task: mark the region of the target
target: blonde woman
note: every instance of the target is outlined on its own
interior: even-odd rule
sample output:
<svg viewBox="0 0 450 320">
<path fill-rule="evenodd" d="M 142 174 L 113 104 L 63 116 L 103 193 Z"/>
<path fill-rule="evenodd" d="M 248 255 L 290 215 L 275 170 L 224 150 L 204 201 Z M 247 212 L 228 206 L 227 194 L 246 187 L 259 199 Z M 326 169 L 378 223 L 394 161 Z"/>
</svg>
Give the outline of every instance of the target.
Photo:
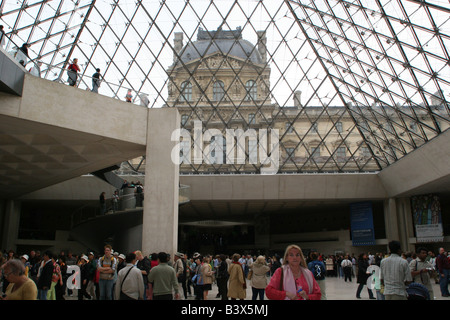
<svg viewBox="0 0 450 320">
<path fill-rule="evenodd" d="M 321 296 L 320 288 L 311 271 L 308 268 L 304 256 L 300 247 L 296 245 L 291 245 L 287 247 L 285 252 L 282 266 L 276 270 L 269 284 L 266 288 L 266 294 L 269 299 L 274 300 L 320 300 Z"/>
<path fill-rule="evenodd" d="M 252 300 L 257 300 L 258 296 L 260 300 L 264 300 L 265 289 L 268 284 L 266 274 L 270 271 L 270 267 L 267 264 L 264 256 L 258 256 L 254 263 L 250 265 L 250 269 L 252 273 L 251 278 L 252 296 Z"/>
</svg>

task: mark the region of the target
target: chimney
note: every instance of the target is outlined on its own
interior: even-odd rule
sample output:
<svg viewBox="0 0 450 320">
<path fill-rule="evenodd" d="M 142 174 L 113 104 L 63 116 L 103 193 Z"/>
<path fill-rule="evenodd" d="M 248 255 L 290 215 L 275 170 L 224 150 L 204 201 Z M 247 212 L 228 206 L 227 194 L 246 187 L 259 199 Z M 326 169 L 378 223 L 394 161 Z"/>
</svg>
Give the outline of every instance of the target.
<svg viewBox="0 0 450 320">
<path fill-rule="evenodd" d="M 266 35 L 266 31 L 259 31 L 257 32 L 258 38 L 258 50 L 262 58 L 263 63 L 267 62 L 267 51 L 266 44 L 267 40 Z"/>
<path fill-rule="evenodd" d="M 183 33 L 181 32 L 178 32 L 174 33 L 174 64 L 176 63 L 178 59 L 177 55 L 179 55 L 183 46 Z"/>
</svg>

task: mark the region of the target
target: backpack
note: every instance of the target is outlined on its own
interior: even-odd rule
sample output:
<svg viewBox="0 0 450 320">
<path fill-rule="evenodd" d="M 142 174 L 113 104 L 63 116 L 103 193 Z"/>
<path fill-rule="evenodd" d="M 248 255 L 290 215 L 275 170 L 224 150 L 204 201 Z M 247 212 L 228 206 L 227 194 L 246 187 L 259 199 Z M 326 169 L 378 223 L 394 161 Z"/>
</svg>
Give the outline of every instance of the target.
<svg viewBox="0 0 450 320">
<path fill-rule="evenodd" d="M 407 295 L 407 299 L 410 300 L 430 300 L 430 297 L 428 289 L 422 284 L 416 282 L 412 282 L 406 289 Z"/>
<path fill-rule="evenodd" d="M 311 270 L 314 276 L 315 280 L 324 280 L 325 278 L 325 273 L 326 271 L 323 264 L 319 261 L 313 261 L 312 264 L 312 270 Z"/>
</svg>

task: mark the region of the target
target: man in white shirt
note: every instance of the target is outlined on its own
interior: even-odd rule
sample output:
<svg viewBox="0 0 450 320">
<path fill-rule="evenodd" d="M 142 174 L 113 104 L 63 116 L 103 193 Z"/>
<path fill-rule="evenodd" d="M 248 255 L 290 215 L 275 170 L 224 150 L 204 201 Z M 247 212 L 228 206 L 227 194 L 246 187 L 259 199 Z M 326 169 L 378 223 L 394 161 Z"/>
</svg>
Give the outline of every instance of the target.
<svg viewBox="0 0 450 320">
<path fill-rule="evenodd" d="M 407 285 L 412 282 L 412 277 L 408 262 L 401 257 L 401 247 L 399 241 L 391 241 L 389 244 L 390 256 L 382 260 L 380 266 L 380 278 L 381 284 L 385 286 L 384 292 L 385 300 L 407 300 L 406 287 Z"/>
<path fill-rule="evenodd" d="M 142 273 L 140 269 L 135 266 L 136 262 L 136 254 L 130 252 L 126 257 L 126 261 L 127 265 L 119 271 L 117 281 L 115 287 L 115 296 L 116 300 L 142 300 L 145 291 Z"/>
<path fill-rule="evenodd" d="M 348 255 L 346 255 L 344 259 L 341 263 L 341 266 L 343 270 L 344 274 L 344 281 L 346 282 L 348 278 L 349 282 L 351 282 L 352 267 L 352 263 L 349 259 Z"/>
</svg>

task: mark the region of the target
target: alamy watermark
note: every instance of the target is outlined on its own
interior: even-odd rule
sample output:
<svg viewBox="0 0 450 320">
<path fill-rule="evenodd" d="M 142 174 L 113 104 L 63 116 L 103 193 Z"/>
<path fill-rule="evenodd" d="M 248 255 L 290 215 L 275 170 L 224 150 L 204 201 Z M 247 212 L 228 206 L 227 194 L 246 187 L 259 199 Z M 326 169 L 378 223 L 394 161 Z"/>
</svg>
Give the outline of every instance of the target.
<svg viewBox="0 0 450 320">
<path fill-rule="evenodd" d="M 246 164 L 259 165 L 261 174 L 277 174 L 280 160 L 279 129 L 248 129 L 244 131 L 243 129 L 225 129 L 225 135 L 218 129 L 208 129 L 204 131 L 202 121 L 198 120 L 194 122 L 194 127 L 192 131 L 182 128 L 174 130 L 170 140 L 178 142 L 172 150 L 171 154 L 171 158 L 174 164 Z"/>
</svg>

